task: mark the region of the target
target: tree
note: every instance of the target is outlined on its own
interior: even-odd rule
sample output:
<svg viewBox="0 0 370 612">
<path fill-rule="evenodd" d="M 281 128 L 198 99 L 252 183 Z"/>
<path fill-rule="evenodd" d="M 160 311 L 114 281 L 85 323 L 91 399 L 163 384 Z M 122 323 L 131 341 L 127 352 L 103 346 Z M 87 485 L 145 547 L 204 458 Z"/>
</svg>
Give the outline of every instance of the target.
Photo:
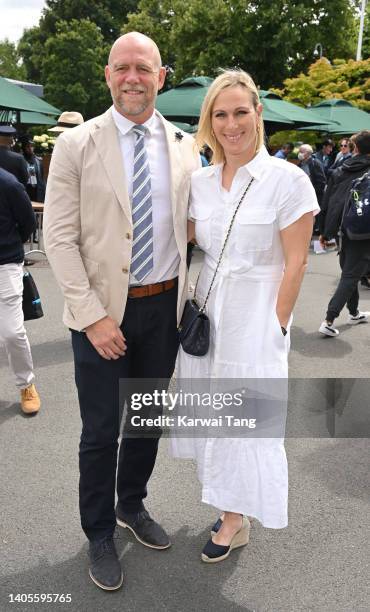
<svg viewBox="0 0 370 612">
<path fill-rule="evenodd" d="M 25 67 L 22 65 L 21 60 L 16 48 L 16 45 L 5 38 L 4 40 L 0 41 L 0 76 L 9 78 L 17 80 L 25 80 L 26 74 Z"/>
<path fill-rule="evenodd" d="M 47 0 L 38 26 L 25 30 L 20 40 L 18 48 L 25 65 L 28 77 L 32 81 L 40 82 L 44 57 L 44 47 L 48 38 L 55 35 L 57 31 L 57 22 L 62 21 L 70 22 L 74 20 L 88 19 L 100 29 L 106 43 L 112 43 L 118 37 L 129 12 L 133 13 L 136 9 L 139 0 Z"/>
<path fill-rule="evenodd" d="M 45 95 L 49 102 L 64 110 L 71 110 L 81 112 L 85 120 L 101 113 L 110 105 L 110 98 L 104 77 L 104 68 L 109 50 L 98 27 L 87 19 L 81 20 L 61 21 L 56 24 L 56 35 L 47 39 L 44 51 L 44 59 L 42 67 L 42 81 L 45 85 Z"/>
<path fill-rule="evenodd" d="M 342 98 L 351 102 L 363 110 L 370 111 L 370 101 L 369 97 L 370 85 L 370 59 L 360 61 L 350 60 L 346 62 L 342 60 L 336 60 L 331 64 L 323 57 L 309 67 L 307 74 L 301 73 L 298 77 L 285 79 L 283 88 L 275 91 L 291 102 L 306 106 L 316 104 L 324 99 L 337 98 Z"/>
<path fill-rule="evenodd" d="M 138 0 L 46 0 L 46 7 L 43 12 L 43 16 L 40 23 L 40 29 L 50 35 L 56 32 L 56 25 L 58 21 L 64 20 L 64 21 L 88 19 L 99 27 L 106 42 L 113 42 L 119 35 L 128 13 L 133 13 L 137 8 Z"/>
<path fill-rule="evenodd" d="M 42 63 L 44 58 L 45 45 L 47 38 L 46 34 L 41 33 L 40 26 L 35 26 L 35 27 L 25 30 L 18 44 L 18 54 L 22 57 L 27 76 L 27 80 L 37 83 L 41 82 Z"/>
<path fill-rule="evenodd" d="M 365 14 L 364 29 L 363 37 L 362 52 L 362 58 L 365 59 L 370 57 L 370 4 L 368 1 Z"/>
<path fill-rule="evenodd" d="M 186 4 L 181 0 L 141 0 L 136 15 L 130 15 L 123 31 L 135 29 L 154 37 L 159 44 L 165 62 L 171 59 L 175 72 L 174 78 L 176 82 L 192 74 L 205 74 L 214 77 L 219 66 L 226 67 L 238 66 L 249 71 L 262 88 L 281 84 L 286 77 L 308 67 L 316 43 L 321 41 L 327 56 L 353 57 L 355 50 L 355 31 L 356 17 L 353 6 L 358 5 L 358 0 L 338 0 L 331 2 L 324 0 L 258 0 L 247 2 L 243 0 L 212 0 L 211 4 L 200 0 L 188 0 Z"/>
</svg>

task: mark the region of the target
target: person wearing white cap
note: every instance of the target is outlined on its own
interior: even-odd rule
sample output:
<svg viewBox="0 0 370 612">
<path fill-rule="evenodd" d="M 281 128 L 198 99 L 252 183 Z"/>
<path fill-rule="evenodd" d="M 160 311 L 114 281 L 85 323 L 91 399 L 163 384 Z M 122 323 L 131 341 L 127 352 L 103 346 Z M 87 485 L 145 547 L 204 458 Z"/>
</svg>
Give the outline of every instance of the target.
<svg viewBox="0 0 370 612">
<path fill-rule="evenodd" d="M 53 127 L 48 129 L 49 132 L 53 132 L 59 134 L 67 130 L 82 124 L 84 123 L 84 119 L 81 113 L 73 111 L 65 111 L 59 116 L 58 120 L 57 125 Z"/>
</svg>

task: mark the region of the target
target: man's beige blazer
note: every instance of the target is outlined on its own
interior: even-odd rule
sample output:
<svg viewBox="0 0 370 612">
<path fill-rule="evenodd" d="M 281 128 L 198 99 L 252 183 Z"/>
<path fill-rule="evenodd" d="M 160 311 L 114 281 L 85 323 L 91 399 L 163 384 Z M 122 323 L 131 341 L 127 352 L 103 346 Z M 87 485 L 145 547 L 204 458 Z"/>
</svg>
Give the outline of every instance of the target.
<svg viewBox="0 0 370 612">
<path fill-rule="evenodd" d="M 106 113 L 59 135 L 52 157 L 47 186 L 44 214 L 44 238 L 47 255 L 65 299 L 64 322 L 68 327 L 80 331 L 108 314 L 120 325 L 123 319 L 127 298 L 133 234 L 131 210 L 117 131 L 110 108 Z M 200 164 L 200 158 L 192 137 L 185 134 L 180 139 L 175 135 L 180 131 L 158 114 L 163 123 L 167 139 L 170 171 L 171 199 L 175 237 L 181 259 L 179 274 L 177 313 L 179 322 L 187 293 L 186 240 L 188 204 L 191 174 Z"/>
</svg>

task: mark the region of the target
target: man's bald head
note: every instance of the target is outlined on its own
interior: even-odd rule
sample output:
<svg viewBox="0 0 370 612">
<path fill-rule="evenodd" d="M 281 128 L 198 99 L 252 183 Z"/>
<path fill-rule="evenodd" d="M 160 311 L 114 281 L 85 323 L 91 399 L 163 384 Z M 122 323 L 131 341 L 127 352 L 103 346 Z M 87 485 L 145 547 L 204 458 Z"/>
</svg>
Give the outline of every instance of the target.
<svg viewBox="0 0 370 612">
<path fill-rule="evenodd" d="M 117 111 L 130 120 L 137 124 L 146 122 L 152 115 L 154 111 L 155 101 L 158 91 L 163 86 L 166 75 L 166 69 L 161 66 L 161 58 L 157 45 L 149 37 L 137 32 L 132 32 L 122 36 L 113 44 L 105 71 L 106 80 L 111 93 L 114 105 Z"/>
<path fill-rule="evenodd" d="M 158 47 L 154 41 L 145 35 L 139 32 L 131 32 L 121 36 L 114 42 L 109 54 L 108 63 L 110 65 L 114 62 L 117 55 L 126 48 L 132 49 L 141 47 L 143 51 L 152 55 L 153 64 L 156 66 L 157 70 L 162 66 L 162 62 L 160 53 Z"/>
</svg>

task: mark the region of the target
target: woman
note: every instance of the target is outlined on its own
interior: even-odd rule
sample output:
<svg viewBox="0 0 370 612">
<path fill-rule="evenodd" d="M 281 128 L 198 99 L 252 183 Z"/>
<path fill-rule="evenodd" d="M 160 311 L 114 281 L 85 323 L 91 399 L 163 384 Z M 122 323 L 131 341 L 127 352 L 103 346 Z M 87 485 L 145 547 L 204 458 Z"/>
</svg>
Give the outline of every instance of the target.
<svg viewBox="0 0 370 612">
<path fill-rule="evenodd" d="M 225 71 L 213 83 L 209 89 L 202 108 L 197 139 L 200 146 L 207 142 L 213 152 L 213 165 L 196 171 L 192 176 L 189 233 L 189 241 L 194 237 L 206 255 L 196 289 L 197 302 L 202 305 L 207 294 L 233 213 L 245 189 L 249 188 L 235 217 L 222 261 L 206 307 L 211 326 L 210 350 L 205 357 L 194 357 L 179 349 L 177 377 L 180 383 L 186 379 L 208 379 L 218 387 L 221 379 L 258 380 L 264 385 L 267 380 L 285 379 L 288 374 L 289 331 L 293 307 L 297 298 L 306 266 L 314 215 L 319 211 L 314 190 L 306 174 L 294 165 L 269 156 L 263 143 L 264 133 L 261 105 L 256 87 L 250 76 L 242 71 Z M 223 513 L 212 530 L 213 535 L 203 550 L 202 561 L 214 562 L 226 559 L 231 550 L 248 542 L 250 524 L 246 516 L 256 517 L 265 527 L 282 528 L 287 525 L 287 468 L 283 437 L 267 437 L 232 438 L 172 439 L 175 456 L 194 457 L 198 463 L 198 473 L 203 486 L 202 501 L 220 509 Z"/>
</svg>

